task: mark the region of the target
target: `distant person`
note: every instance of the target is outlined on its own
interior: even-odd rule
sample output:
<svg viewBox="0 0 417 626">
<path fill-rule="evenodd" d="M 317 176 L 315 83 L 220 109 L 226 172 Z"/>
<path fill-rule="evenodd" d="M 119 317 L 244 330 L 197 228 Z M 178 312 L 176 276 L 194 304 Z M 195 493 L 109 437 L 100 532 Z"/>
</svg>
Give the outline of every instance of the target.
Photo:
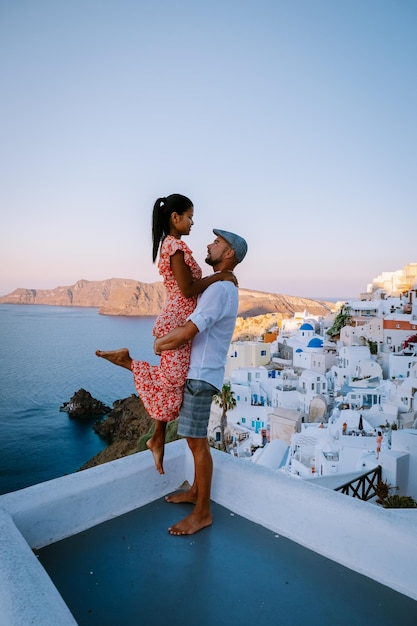
<svg viewBox="0 0 417 626">
<path fill-rule="evenodd" d="M 196 307 L 197 295 L 202 293 L 208 286 L 218 281 L 231 281 L 234 287 L 238 284 L 232 271 L 224 271 L 202 278 L 202 270 L 193 257 L 190 249 L 182 240 L 182 236 L 189 235 L 193 223 L 194 207 L 190 199 L 180 194 L 174 194 L 157 199 L 154 205 L 152 219 L 153 263 L 160 251 L 158 269 L 164 280 L 167 296 L 165 306 L 157 318 L 153 330 L 153 335 L 158 339 L 184 323 Z M 155 421 L 154 433 L 146 444 L 153 455 L 157 471 L 162 474 L 166 427 L 167 423 L 177 418 L 183 397 L 183 389 L 189 365 L 191 344 L 187 343 L 179 347 L 162 353 L 159 366 L 154 366 L 144 361 L 133 360 L 126 348 L 110 351 L 97 350 L 96 355 L 132 371 L 136 389 L 148 413 Z"/>
<path fill-rule="evenodd" d="M 380 432 L 379 430 L 376 439 L 376 458 L 379 459 L 379 455 L 380 455 L 383 438 L 381 430 Z"/>
<path fill-rule="evenodd" d="M 191 535 L 212 524 L 210 500 L 213 464 L 207 437 L 207 430 L 213 394 L 217 394 L 223 385 L 225 362 L 235 326 L 238 307 L 238 290 L 232 282 L 218 282 L 208 287 L 199 298 L 196 309 L 189 315 L 186 323 L 162 337 L 155 340 L 154 346 L 156 354 L 175 349 L 192 342 L 190 364 L 184 391 L 184 398 L 179 417 L 178 434 L 186 438 L 194 460 L 194 482 L 189 490 L 167 496 L 166 501 L 175 503 L 189 502 L 195 505 L 191 513 L 181 521 L 168 529 L 171 535 Z M 215 229 L 216 240 L 208 246 L 206 262 L 216 271 L 233 271 L 236 265 L 244 259 L 247 251 L 246 241 L 241 237 L 233 233 Z"/>
</svg>

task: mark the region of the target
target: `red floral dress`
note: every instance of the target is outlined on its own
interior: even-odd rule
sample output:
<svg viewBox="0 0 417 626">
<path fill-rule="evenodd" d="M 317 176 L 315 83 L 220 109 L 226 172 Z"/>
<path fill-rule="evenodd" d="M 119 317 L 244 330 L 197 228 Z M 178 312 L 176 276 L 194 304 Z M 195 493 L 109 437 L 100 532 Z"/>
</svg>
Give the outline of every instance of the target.
<svg viewBox="0 0 417 626">
<path fill-rule="evenodd" d="M 162 421 L 171 421 L 177 419 L 183 396 L 183 390 L 189 366 L 191 343 L 188 343 L 178 349 L 163 352 L 160 358 L 160 366 L 154 366 L 144 361 L 133 360 L 131 367 L 133 373 L 135 386 L 150 416 L 154 419 Z M 187 318 L 195 308 L 197 298 L 185 298 L 179 288 L 171 269 L 170 262 L 171 256 L 178 250 L 183 251 L 185 263 L 190 267 L 194 281 L 202 277 L 202 270 L 193 257 L 192 252 L 186 244 L 181 240 L 169 235 L 162 242 L 158 267 L 163 278 L 167 294 L 167 300 L 163 309 L 155 322 L 152 334 L 156 337 L 160 337 L 186 322 Z"/>
</svg>

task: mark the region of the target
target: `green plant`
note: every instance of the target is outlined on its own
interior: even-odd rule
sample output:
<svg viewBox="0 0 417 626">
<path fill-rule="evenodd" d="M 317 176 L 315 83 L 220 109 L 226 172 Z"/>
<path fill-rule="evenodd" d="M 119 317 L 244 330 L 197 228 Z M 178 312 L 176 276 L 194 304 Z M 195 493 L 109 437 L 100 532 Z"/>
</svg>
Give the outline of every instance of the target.
<svg viewBox="0 0 417 626">
<path fill-rule="evenodd" d="M 227 411 L 235 408 L 237 403 L 236 402 L 235 395 L 231 388 L 230 382 L 223 384 L 221 391 L 217 394 L 213 396 L 213 401 L 222 409 L 222 413 L 220 421 L 221 444 L 221 448 L 225 451 L 227 451 L 225 439 L 225 431 L 227 424 Z"/>
<path fill-rule="evenodd" d="M 136 444 L 138 453 L 139 452 L 144 451 L 148 449 L 146 444 L 149 439 L 150 439 L 152 435 L 152 431 L 148 431 L 147 433 L 143 435 L 138 439 Z"/>
<path fill-rule="evenodd" d="M 396 494 L 389 494 L 394 489 L 398 490 L 400 487 L 393 487 L 385 481 L 381 480 L 376 486 L 375 491 L 377 498 L 376 502 L 385 508 L 417 508 L 417 503 L 415 499 L 410 496 L 403 496 Z"/>
<path fill-rule="evenodd" d="M 176 440 L 181 438 L 177 435 L 178 423 L 178 419 L 176 419 L 167 423 L 165 438 L 165 443 L 169 443 Z M 152 436 L 154 429 L 154 425 L 152 425 L 148 432 L 140 437 L 137 441 L 137 451 L 139 452 L 147 450 L 147 442 Z"/>
<path fill-rule="evenodd" d="M 386 481 L 380 480 L 377 484 L 375 491 L 377 498 L 376 502 L 379 504 L 383 504 L 383 503 L 389 495 L 390 492 L 392 488 L 392 486 L 388 483 Z"/>
<path fill-rule="evenodd" d="M 384 500 L 382 504 L 384 508 L 417 508 L 417 503 L 415 499 L 410 496 L 401 496 L 397 494 L 393 494 L 395 495 L 390 495 Z"/>
<path fill-rule="evenodd" d="M 332 338 L 334 338 L 340 335 L 340 330 L 345 326 L 349 325 L 351 321 L 351 316 L 349 312 L 349 308 L 343 305 L 340 311 L 336 317 L 334 321 L 332 326 L 327 330 L 327 335 Z"/>
</svg>

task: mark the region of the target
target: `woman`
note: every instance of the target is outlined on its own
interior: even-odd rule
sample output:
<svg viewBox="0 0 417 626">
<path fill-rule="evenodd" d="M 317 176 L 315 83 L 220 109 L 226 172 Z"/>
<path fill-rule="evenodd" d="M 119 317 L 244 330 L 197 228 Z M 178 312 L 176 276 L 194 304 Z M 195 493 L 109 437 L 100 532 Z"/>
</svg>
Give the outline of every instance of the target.
<svg viewBox="0 0 417 626">
<path fill-rule="evenodd" d="M 190 199 L 180 194 L 173 194 L 156 201 L 153 209 L 152 228 L 153 252 L 153 263 L 159 252 L 158 269 L 163 278 L 168 298 L 154 325 L 153 334 L 158 339 L 178 326 L 183 325 L 196 306 L 197 295 L 203 292 L 209 285 L 219 280 L 231 280 L 237 284 L 236 278 L 232 272 L 225 271 L 203 278 L 201 269 L 193 257 L 192 252 L 181 238 L 189 234 L 193 223 L 194 208 Z M 136 389 L 148 413 L 155 421 L 154 433 L 146 444 L 153 454 L 157 472 L 164 474 L 163 464 L 166 424 L 178 417 L 183 395 L 183 390 L 188 370 L 191 344 L 189 343 L 180 348 L 162 353 L 159 366 L 154 366 L 144 361 L 133 360 L 126 348 L 113 351 L 96 351 L 96 355 L 132 371 Z"/>
</svg>

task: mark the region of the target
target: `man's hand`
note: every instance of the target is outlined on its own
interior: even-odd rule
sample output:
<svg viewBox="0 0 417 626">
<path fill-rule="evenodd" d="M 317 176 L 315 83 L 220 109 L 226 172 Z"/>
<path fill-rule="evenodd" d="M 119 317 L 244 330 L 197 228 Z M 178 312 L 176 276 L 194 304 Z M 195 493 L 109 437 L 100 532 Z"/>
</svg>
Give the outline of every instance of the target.
<svg viewBox="0 0 417 626">
<path fill-rule="evenodd" d="M 169 350 L 175 350 L 194 338 L 195 335 L 199 332 L 197 327 L 192 321 L 187 321 L 184 325 L 177 328 L 162 337 L 155 339 L 154 344 L 154 351 L 156 355 L 161 355 L 162 351 Z"/>
</svg>

